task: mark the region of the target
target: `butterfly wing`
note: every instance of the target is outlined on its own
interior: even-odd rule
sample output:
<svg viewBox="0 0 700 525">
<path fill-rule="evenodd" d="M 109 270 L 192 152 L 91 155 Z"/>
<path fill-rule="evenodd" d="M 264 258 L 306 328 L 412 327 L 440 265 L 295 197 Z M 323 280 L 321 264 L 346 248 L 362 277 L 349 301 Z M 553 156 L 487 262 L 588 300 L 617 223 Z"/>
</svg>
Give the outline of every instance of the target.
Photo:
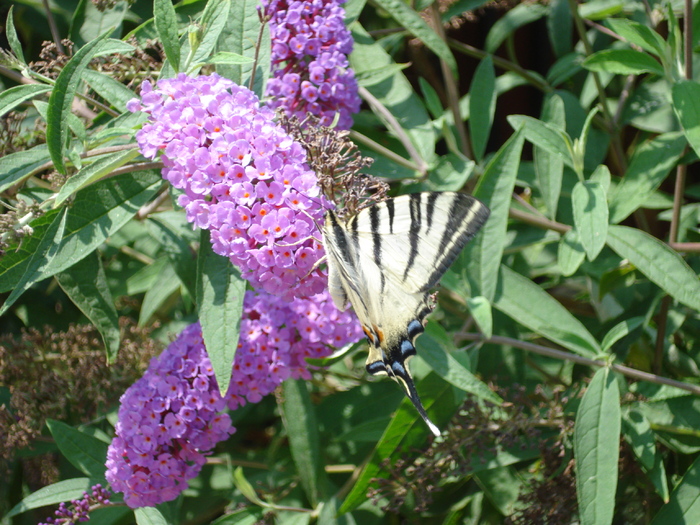
<svg viewBox="0 0 700 525">
<path fill-rule="evenodd" d="M 369 342 L 369 355 L 365 366 L 370 374 L 387 374 L 398 381 L 434 434 L 439 435 L 439 430 L 430 422 L 420 401 L 406 361 L 416 354 L 414 343 L 418 335 L 423 332 L 423 321 L 432 308 L 427 293 L 439 280 L 466 244 L 484 223 L 489 213 L 484 205 L 472 197 L 457 193 L 426 192 L 398 197 L 372 206 L 360 212 L 344 225 L 332 211 L 327 212 L 323 231 L 328 260 L 329 288 L 337 307 L 344 308 L 349 300 L 357 314 Z"/>
</svg>

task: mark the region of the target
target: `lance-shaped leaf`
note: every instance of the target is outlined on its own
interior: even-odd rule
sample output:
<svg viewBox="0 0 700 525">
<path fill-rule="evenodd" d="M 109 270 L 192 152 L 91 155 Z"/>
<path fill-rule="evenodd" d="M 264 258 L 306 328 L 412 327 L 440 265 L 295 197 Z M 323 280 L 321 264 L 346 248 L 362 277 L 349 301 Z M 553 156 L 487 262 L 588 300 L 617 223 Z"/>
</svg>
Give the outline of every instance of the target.
<svg viewBox="0 0 700 525">
<path fill-rule="evenodd" d="M 585 250 L 589 260 L 594 260 L 603 248 L 606 242 L 608 225 L 608 209 L 605 191 L 600 183 L 593 181 L 584 181 L 576 184 L 572 192 L 572 205 L 575 224 L 579 239 Z"/>
<path fill-rule="evenodd" d="M 47 426 L 62 454 L 80 471 L 93 478 L 103 478 L 105 471 L 105 463 L 107 454 L 108 444 L 71 426 L 59 421 L 48 419 Z"/>
<path fill-rule="evenodd" d="M 24 272 L 17 285 L 12 291 L 0 310 L 0 316 L 4 314 L 14 303 L 32 284 L 41 279 L 42 272 L 48 267 L 58 251 L 59 245 L 64 233 L 66 223 L 67 211 L 64 207 L 54 218 L 51 223 L 41 237 L 35 250 L 29 259 Z"/>
<path fill-rule="evenodd" d="M 155 0 L 153 5 L 154 21 L 157 32 L 167 59 L 171 66 L 176 72 L 179 71 L 180 61 L 180 44 L 178 34 L 178 24 L 177 17 L 174 6 L 171 0 Z"/>
<path fill-rule="evenodd" d="M 378 5 L 389 13 L 398 23 L 422 42 L 441 59 L 447 63 L 455 76 L 457 76 L 457 65 L 451 51 L 445 42 L 423 19 L 416 11 L 400 0 L 376 0 Z"/>
<path fill-rule="evenodd" d="M 280 405 L 284 424 L 286 429 L 291 453 L 305 493 L 314 507 L 324 496 L 326 480 L 320 450 L 320 441 L 314 408 L 309 395 L 307 382 L 303 380 L 289 379 L 282 384 L 283 401 Z"/>
<path fill-rule="evenodd" d="M 536 145 L 534 149 L 534 164 L 538 183 L 547 211 L 548 218 L 555 219 L 562 185 L 564 162 L 561 156 Z M 553 95 L 546 100 L 542 113 L 542 120 L 554 128 L 564 132 L 566 123 L 564 102 L 559 95 Z"/>
<path fill-rule="evenodd" d="M 157 171 L 144 171 L 117 176 L 92 185 L 77 193 L 67 214 L 65 231 L 58 250 L 55 256 L 42 272 L 40 279 L 46 278 L 66 269 L 88 255 L 108 237 L 121 228 L 152 196 L 163 182 Z M 63 210 L 53 210 L 31 222 L 34 233 L 31 238 L 25 238 L 20 246 L 10 247 L 6 255 L 0 259 L 0 291 L 5 291 L 15 288 L 26 269 L 33 254 L 37 251 L 39 242 L 54 219 Z"/>
<path fill-rule="evenodd" d="M 168 525 L 168 522 L 161 512 L 154 507 L 142 507 L 134 510 L 137 525 Z"/>
<path fill-rule="evenodd" d="M 612 194 L 609 203 L 611 224 L 619 223 L 647 201 L 665 179 L 682 154 L 686 144 L 685 137 L 680 133 L 669 133 L 659 136 L 643 145 L 636 150 L 624 176 Z"/>
<path fill-rule="evenodd" d="M 41 488 L 25 498 L 8 512 L 3 518 L 7 519 L 29 510 L 81 498 L 86 491 L 89 491 L 91 486 L 104 481 L 100 478 L 84 478 L 75 478 L 66 480 Z"/>
<path fill-rule="evenodd" d="M 258 12 L 259 1 L 255 0 L 236 0 L 231 2 L 228 10 L 220 15 L 228 20 L 220 32 L 217 44 L 217 51 L 233 52 L 243 56 L 252 58 L 256 57 L 257 44 L 261 30 L 261 24 Z M 254 76 L 254 85 L 252 89 L 258 96 L 262 95 L 266 80 L 270 74 L 270 49 L 271 51 L 269 24 L 264 25 L 262 35 L 262 40 L 257 57 L 257 61 L 238 65 L 219 65 L 216 71 L 240 85 L 249 86 L 250 78 Z"/>
<path fill-rule="evenodd" d="M 578 354 L 588 357 L 594 357 L 600 348 L 596 340 L 578 319 L 577 319 L 560 303 L 529 279 L 501 264 L 499 286 L 493 304 L 493 306 L 524 326 Z"/>
<path fill-rule="evenodd" d="M 659 62 L 649 55 L 643 52 L 633 50 L 617 49 L 609 49 L 595 53 L 587 58 L 583 63 L 583 67 L 591 71 L 598 72 L 602 72 L 625 75 L 634 74 L 640 74 L 648 72 L 663 76 L 664 72 L 663 66 Z"/>
<path fill-rule="evenodd" d="M 82 80 L 82 75 L 89 63 L 111 31 L 109 30 L 99 37 L 81 48 L 75 54 L 64 67 L 55 82 L 49 101 L 49 112 L 47 118 L 46 140 L 52 160 L 56 169 L 60 173 L 66 173 L 64 160 L 66 143 L 68 136 L 68 126 L 71 107 L 77 90 Z"/>
<path fill-rule="evenodd" d="M 198 313 L 202 328 L 203 336 L 209 357 L 213 366 L 219 389 L 223 395 L 228 389 L 238 342 L 246 283 L 241 277 L 240 272 L 228 259 L 217 254 L 212 251 L 207 230 L 203 230 L 198 261 L 197 294 Z"/>
<path fill-rule="evenodd" d="M 618 474 L 619 445 L 621 422 L 619 390 L 616 378 L 609 368 L 605 367 L 598 370 L 585 393 L 577 412 L 574 433 L 574 453 L 576 461 L 576 483 L 580 517 L 582 525 L 604 525 L 612 523 Z"/>
<path fill-rule="evenodd" d="M 700 523 L 700 458 L 697 458 L 685 473 L 679 483 L 677 484 L 670 497 L 670 501 L 661 508 L 652 521 L 650 525 L 683 524 Z"/>
<path fill-rule="evenodd" d="M 518 130 L 504 145 L 490 161 L 474 192 L 474 196 L 481 200 L 492 211 L 482 230 L 463 252 L 461 259 L 467 261 L 468 275 L 475 288 L 474 292 L 490 300 L 495 296 L 498 277 L 498 269 L 506 240 L 506 231 L 511 198 L 520 162 L 520 156 L 524 140 L 522 135 Z"/>
<path fill-rule="evenodd" d="M 24 102 L 44 93 L 51 91 L 53 87 L 43 84 L 29 84 L 25 85 L 20 85 L 12 87 L 4 91 L 0 92 L 0 116 L 4 115 Z"/>
<path fill-rule="evenodd" d="M 700 155 L 700 86 L 697 82 L 688 80 L 675 83 L 672 88 L 673 106 L 675 112 L 683 128 L 687 140 L 697 155 Z"/>
<path fill-rule="evenodd" d="M 86 316 L 98 330 L 106 347 L 108 363 L 112 363 L 116 359 L 120 343 L 120 334 L 118 316 L 107 282 L 99 254 L 95 251 L 62 273 L 57 274 L 58 283 L 71 300 Z"/>
<path fill-rule="evenodd" d="M 628 260 L 651 281 L 661 288 L 673 298 L 695 310 L 700 312 L 700 280 L 697 275 L 679 255 L 666 244 L 652 236 L 638 229 L 624 226 L 609 226 L 607 243 L 621 257 Z"/>
<path fill-rule="evenodd" d="M 469 101 L 470 107 L 469 129 L 472 140 L 474 154 L 479 163 L 483 159 L 493 122 L 496 104 L 495 73 L 492 59 L 488 56 L 481 61 L 476 70 L 471 84 Z"/>
</svg>

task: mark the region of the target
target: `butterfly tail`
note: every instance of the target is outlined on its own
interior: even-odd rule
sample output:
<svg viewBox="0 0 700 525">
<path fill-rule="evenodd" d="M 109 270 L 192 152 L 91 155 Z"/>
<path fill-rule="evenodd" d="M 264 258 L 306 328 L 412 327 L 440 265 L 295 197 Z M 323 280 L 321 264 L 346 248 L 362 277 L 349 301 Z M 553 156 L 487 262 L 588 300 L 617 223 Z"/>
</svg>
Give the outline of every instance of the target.
<svg viewBox="0 0 700 525">
<path fill-rule="evenodd" d="M 441 431 L 430 420 L 421 401 L 416 389 L 415 384 L 409 371 L 403 362 L 396 360 L 386 367 L 390 370 L 390 375 L 396 379 L 403 388 L 406 395 L 411 401 L 420 415 L 431 431 L 436 437 L 441 435 Z"/>
</svg>

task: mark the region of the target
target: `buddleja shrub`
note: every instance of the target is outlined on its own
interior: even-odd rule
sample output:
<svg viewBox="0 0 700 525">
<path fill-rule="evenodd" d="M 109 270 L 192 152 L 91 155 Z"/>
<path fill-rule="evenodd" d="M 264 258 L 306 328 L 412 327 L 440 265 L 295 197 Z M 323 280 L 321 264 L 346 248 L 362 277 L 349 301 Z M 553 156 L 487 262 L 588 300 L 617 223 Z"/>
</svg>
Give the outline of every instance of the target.
<svg viewBox="0 0 700 525">
<path fill-rule="evenodd" d="M 19 3 L 9 10 L 0 64 L 1 207 L 0 408 L 0 510 L 6 523 L 272 523 L 613 523 L 699 523 L 700 328 L 700 186 L 693 172 L 700 147 L 700 87 L 693 74 L 699 14 L 671 3 L 577 2 L 563 0 L 496 5 L 477 0 L 423 3 L 311 0 L 157 2 L 77 3 L 62 11 L 40 12 Z M 395 383 L 367 380 L 361 329 L 351 310 L 340 312 L 330 299 L 319 225 L 327 208 L 383 196 L 388 181 L 392 194 L 426 191 L 469 191 L 491 209 L 490 219 L 445 276 L 411 370 L 429 416 L 444 432 L 435 439 Z"/>
</svg>

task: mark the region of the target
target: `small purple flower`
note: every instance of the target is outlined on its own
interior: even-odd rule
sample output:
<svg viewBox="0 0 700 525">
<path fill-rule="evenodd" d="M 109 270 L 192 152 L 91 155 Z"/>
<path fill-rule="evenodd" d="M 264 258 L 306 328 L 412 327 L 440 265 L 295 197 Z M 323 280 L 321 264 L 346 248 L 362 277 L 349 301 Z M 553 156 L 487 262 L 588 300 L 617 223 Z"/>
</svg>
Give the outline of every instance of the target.
<svg viewBox="0 0 700 525">
<path fill-rule="evenodd" d="M 232 410 L 248 403 L 257 403 L 289 377 L 310 379 L 311 375 L 304 358 L 328 356 L 335 348 L 361 339 L 362 331 L 353 313 L 337 311 L 327 291 L 308 299 L 298 298 L 286 303 L 272 294 L 249 292 L 245 295 L 239 342 L 233 367 L 231 382 L 227 395 L 221 398 L 203 341 L 199 322 L 189 326 L 158 358 L 154 358 L 144 376 L 127 390 L 122 397 L 113 441 L 108 449 L 106 477 L 115 492 L 123 492 L 125 504 L 133 508 L 155 505 L 175 498 L 187 487 L 187 482 L 198 474 L 215 445 L 235 432 L 228 414 L 221 412 L 227 407 Z"/>
<path fill-rule="evenodd" d="M 298 268 L 290 263 L 299 249 L 316 262 L 324 255 L 323 246 L 310 234 L 322 220 L 327 202 L 320 192 L 315 174 L 307 167 L 305 150 L 275 123 L 272 109 L 260 106 L 257 98 L 251 91 L 215 74 L 193 78 L 180 73 L 176 78 L 160 80 L 155 88 L 148 82 L 143 83 L 141 102 L 129 102 L 130 110 L 147 112 L 149 120 L 136 135 L 142 154 L 153 159 L 160 153 L 163 164 L 162 176 L 183 192 L 177 201 L 185 210 L 187 220 L 197 227 L 211 230 L 211 244 L 215 252 L 230 259 L 254 287 L 290 300 L 294 297 L 315 295 L 325 289 L 326 279 L 324 272 L 309 265 Z M 283 247 L 292 254 L 283 266 L 277 266 L 278 244 L 288 228 L 299 224 L 308 234 L 291 247 L 289 242 Z M 291 74 L 289 78 L 299 88 L 300 76 Z M 277 223 L 272 225 L 268 216 L 277 217 Z"/>
<path fill-rule="evenodd" d="M 112 492 L 97 484 L 91 487 L 90 492 L 84 492 L 82 498 L 78 500 L 70 500 L 70 507 L 64 503 L 59 503 L 59 508 L 55 511 L 54 516 L 47 518 L 45 522 L 39 523 L 39 525 L 72 525 L 79 522 L 90 521 L 90 511 L 99 508 L 111 505 L 110 498 Z"/>
<path fill-rule="evenodd" d="M 352 125 L 352 114 L 359 111 L 361 101 L 358 94 L 358 85 L 353 72 L 348 66 L 347 56 L 352 50 L 352 38 L 344 23 L 344 10 L 340 6 L 345 0 L 262 0 L 264 12 L 271 15 L 270 25 L 272 44 L 272 78 L 268 81 L 266 94 L 275 108 L 282 108 L 288 116 L 296 116 L 302 120 L 309 114 L 319 117 L 321 125 L 331 125 L 337 112 L 339 117 L 337 125 L 338 129 L 349 129 Z M 344 89 L 332 89 L 328 86 L 342 85 Z"/>
</svg>

